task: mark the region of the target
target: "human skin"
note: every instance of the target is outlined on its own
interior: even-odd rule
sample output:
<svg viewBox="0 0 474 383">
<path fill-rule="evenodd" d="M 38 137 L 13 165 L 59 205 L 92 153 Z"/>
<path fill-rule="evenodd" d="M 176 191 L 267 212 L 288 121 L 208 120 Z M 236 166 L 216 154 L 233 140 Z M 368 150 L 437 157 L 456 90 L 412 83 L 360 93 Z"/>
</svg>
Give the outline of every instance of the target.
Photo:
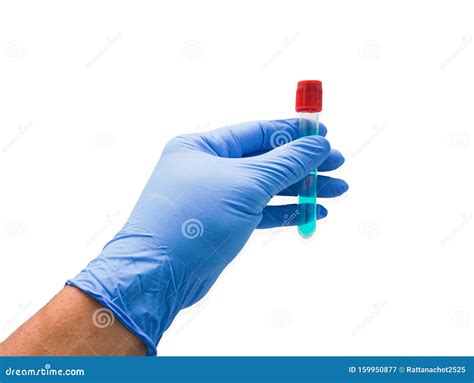
<svg viewBox="0 0 474 383">
<path fill-rule="evenodd" d="M 344 162 L 343 154 L 333 149 L 325 138 L 326 128 L 320 124 L 320 136 L 298 138 L 299 130 L 298 119 L 250 122 L 222 128 L 205 133 L 179 136 L 169 142 L 125 226 L 104 248 L 98 256 L 42 309 L 10 336 L 1 346 L 0 355 L 156 355 L 156 346 L 179 310 L 191 306 L 204 296 L 226 266 L 240 251 L 254 230 L 286 226 L 286 217 L 297 212 L 298 205 L 269 205 L 270 200 L 275 196 L 296 196 L 299 181 L 313 169 L 329 171 L 339 168 Z M 318 197 L 331 198 L 341 195 L 349 189 L 344 180 L 318 175 Z M 199 236 L 190 236 L 182 227 L 195 220 L 203 227 Z M 318 219 L 326 217 L 327 210 L 319 204 L 316 209 Z M 284 136 L 287 145 L 278 145 L 277 135 Z M 186 192 L 186 198 L 180 199 L 182 192 Z M 199 207 L 209 204 L 207 211 Z M 297 219 L 289 223 L 296 225 Z M 186 171 L 187 177 L 180 177 Z"/>
<path fill-rule="evenodd" d="M 0 345 L 0 355 L 5 356 L 69 356 L 94 355 L 101 356 L 105 355 L 116 356 L 142 356 L 146 354 L 146 348 L 143 342 L 136 337 L 108 312 L 95 300 L 77 288 L 70 286 L 66 286 L 56 295 L 37 313 L 22 325 Z"/>
</svg>

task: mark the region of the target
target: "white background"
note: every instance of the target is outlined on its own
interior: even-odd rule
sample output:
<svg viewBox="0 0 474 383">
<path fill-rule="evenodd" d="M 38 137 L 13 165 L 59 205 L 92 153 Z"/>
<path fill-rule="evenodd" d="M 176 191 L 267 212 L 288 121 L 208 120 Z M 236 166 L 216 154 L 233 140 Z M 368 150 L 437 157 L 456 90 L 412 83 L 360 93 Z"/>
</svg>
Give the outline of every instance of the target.
<svg viewBox="0 0 474 383">
<path fill-rule="evenodd" d="M 2 340 L 60 290 L 65 280 L 75 275 L 123 225 L 168 139 L 178 134 L 202 131 L 241 121 L 292 117 L 296 81 L 316 78 L 324 81 L 324 109 L 321 119 L 328 126 L 331 145 L 345 153 L 346 165 L 336 175 L 347 179 L 352 189 L 341 199 L 325 203 L 330 215 L 319 226 L 315 240 L 300 240 L 294 228 L 256 232 L 237 259 L 228 267 L 204 301 L 180 314 L 159 345 L 160 355 L 470 355 L 474 353 L 473 169 L 474 29 L 472 1 L 421 2 L 335 1 L 144 2 L 92 1 L 3 1 L 0 6 L 0 283 L 1 299 L 0 336 Z"/>
</svg>

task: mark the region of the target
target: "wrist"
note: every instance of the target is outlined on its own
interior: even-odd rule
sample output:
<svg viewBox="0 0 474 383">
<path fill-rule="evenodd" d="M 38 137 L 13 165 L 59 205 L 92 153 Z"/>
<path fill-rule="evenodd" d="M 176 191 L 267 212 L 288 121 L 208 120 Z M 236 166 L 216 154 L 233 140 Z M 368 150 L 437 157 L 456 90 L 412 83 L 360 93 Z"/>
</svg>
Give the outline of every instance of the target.
<svg viewBox="0 0 474 383">
<path fill-rule="evenodd" d="M 67 281 L 67 284 L 77 287 L 109 309 L 120 322 L 147 345 L 147 355 L 156 355 L 156 346 L 164 332 L 169 326 L 181 307 L 177 292 L 179 287 L 171 265 L 166 247 L 158 244 L 155 237 L 144 232 L 121 230 L 104 248 L 99 256 L 91 262 L 74 279 Z"/>
</svg>

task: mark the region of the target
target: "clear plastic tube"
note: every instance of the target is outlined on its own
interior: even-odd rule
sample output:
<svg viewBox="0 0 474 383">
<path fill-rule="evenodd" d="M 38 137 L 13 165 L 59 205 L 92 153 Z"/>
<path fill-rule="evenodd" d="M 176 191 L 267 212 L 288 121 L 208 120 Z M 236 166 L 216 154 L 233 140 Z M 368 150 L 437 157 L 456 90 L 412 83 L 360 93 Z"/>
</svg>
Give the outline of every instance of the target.
<svg viewBox="0 0 474 383">
<path fill-rule="evenodd" d="M 299 182 L 298 193 L 298 210 L 299 214 L 298 223 L 298 230 L 300 235 L 304 238 L 309 238 L 314 234 L 316 229 L 317 215 L 316 209 L 317 207 L 317 171 L 316 169 Z M 298 114 L 300 120 L 299 123 L 300 137 L 319 134 L 319 112 L 302 112 Z"/>
</svg>

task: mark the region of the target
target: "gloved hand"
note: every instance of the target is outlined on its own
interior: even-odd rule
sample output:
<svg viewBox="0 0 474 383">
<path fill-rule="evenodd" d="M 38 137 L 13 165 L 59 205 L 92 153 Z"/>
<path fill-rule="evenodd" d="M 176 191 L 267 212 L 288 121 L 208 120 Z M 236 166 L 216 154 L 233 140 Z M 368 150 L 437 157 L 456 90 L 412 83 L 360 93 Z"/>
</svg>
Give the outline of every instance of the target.
<svg viewBox="0 0 474 383">
<path fill-rule="evenodd" d="M 168 143 L 144 190 L 124 227 L 104 248 L 100 255 L 95 259 L 77 276 L 66 282 L 84 291 L 110 310 L 127 328 L 146 343 L 149 355 L 155 355 L 157 343 L 180 309 L 190 306 L 204 296 L 226 266 L 239 252 L 255 229 L 295 225 L 298 221 L 288 219 L 295 211 L 298 205 L 266 206 L 274 195 L 296 195 L 297 189 L 295 184 L 312 170 L 318 168 L 319 172 L 337 169 L 345 161 L 340 152 L 331 149 L 328 141 L 320 135 L 298 139 L 298 119 L 289 120 L 250 122 L 205 133 L 178 136 Z M 342 194 L 349 188 L 344 181 L 320 175 L 317 181 L 318 197 L 334 197 Z M 318 218 L 326 217 L 327 210 L 318 204 L 317 210 Z M 319 133 L 325 136 L 326 128 L 321 124 Z"/>
</svg>

